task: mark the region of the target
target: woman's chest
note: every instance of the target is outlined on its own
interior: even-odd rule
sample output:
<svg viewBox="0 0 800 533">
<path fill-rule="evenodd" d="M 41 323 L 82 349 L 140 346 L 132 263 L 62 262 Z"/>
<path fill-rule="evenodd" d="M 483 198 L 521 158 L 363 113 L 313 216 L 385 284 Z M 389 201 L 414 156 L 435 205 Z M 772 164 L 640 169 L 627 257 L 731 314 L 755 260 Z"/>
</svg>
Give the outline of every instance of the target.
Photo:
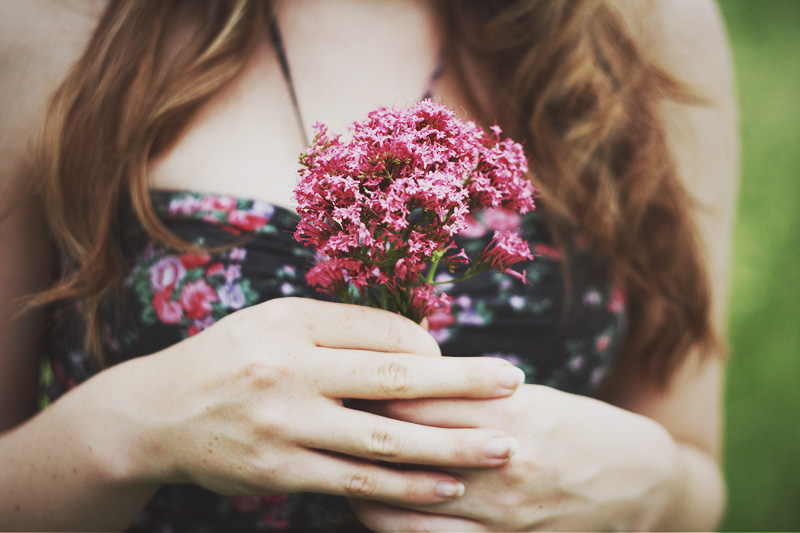
<svg viewBox="0 0 800 533">
<path fill-rule="evenodd" d="M 410 105 L 424 94 L 440 57 L 441 42 L 432 7 L 426 2 L 366 2 L 358 0 L 328 2 L 305 1 L 275 2 L 275 26 L 269 28 L 243 72 L 209 102 L 193 120 L 172 150 L 152 163 L 149 170 L 152 188 L 161 189 L 196 190 L 263 200 L 277 205 L 292 206 L 291 192 L 299 169 L 298 158 L 306 142 L 314 136 L 313 125 L 318 122 L 326 124 L 333 132 L 344 132 L 349 125 L 377 107 Z M 446 94 L 436 95 L 453 101 Z"/>
</svg>

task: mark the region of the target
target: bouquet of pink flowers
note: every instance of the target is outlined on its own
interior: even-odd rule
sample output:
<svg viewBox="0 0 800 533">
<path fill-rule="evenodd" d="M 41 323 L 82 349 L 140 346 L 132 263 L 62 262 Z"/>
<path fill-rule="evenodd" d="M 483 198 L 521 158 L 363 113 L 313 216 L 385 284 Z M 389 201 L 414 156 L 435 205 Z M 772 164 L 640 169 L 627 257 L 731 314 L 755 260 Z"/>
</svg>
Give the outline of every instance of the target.
<svg viewBox="0 0 800 533">
<path fill-rule="evenodd" d="M 495 267 L 525 280 L 524 275 L 510 269 L 518 261 L 533 258 L 526 240 L 511 232 L 496 232 L 489 246 L 472 260 L 453 243 L 453 237 L 466 226 L 465 216 L 476 209 L 502 208 L 524 213 L 534 209 L 534 188 L 525 176 L 529 168 L 521 146 L 510 139 L 500 140 L 501 129 L 495 125 L 489 135 L 473 123 L 459 120 L 452 111 L 427 99 L 408 109 L 381 108 L 370 113 L 366 120 L 354 124 L 348 141 L 330 134 L 325 126 L 317 123 L 314 141 L 301 157 L 301 178 L 294 192 L 301 219 L 294 234 L 297 240 L 316 249 L 320 259 L 307 275 L 307 281 L 344 302 L 373 306 L 396 312 L 419 322 L 441 307 L 449 311 L 450 297 L 436 289 L 435 273 L 442 264 L 459 277 L 446 280 L 448 284 L 467 279 Z"/>
</svg>

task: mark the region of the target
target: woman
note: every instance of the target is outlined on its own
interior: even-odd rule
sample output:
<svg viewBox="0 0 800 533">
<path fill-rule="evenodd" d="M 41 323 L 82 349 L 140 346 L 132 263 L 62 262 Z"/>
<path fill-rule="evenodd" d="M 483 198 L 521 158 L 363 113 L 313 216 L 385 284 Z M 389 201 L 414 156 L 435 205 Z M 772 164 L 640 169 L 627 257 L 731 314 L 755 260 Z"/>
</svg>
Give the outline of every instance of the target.
<svg viewBox="0 0 800 533">
<path fill-rule="evenodd" d="M 38 293 L 22 315 L 7 305 L 2 324 L 2 409 L 0 526 L 4 529 L 350 529 L 355 518 L 337 496 L 350 496 L 355 517 L 375 530 L 712 529 L 721 515 L 724 490 L 719 471 L 720 365 L 715 333 L 721 328 L 735 180 L 735 143 L 729 60 L 717 11 L 705 1 L 607 5 L 604 1 L 431 3 L 420 1 L 99 1 L 93 4 L 4 1 L 2 17 L 2 179 L 8 201 L 2 222 L 4 302 Z M 437 316 L 430 326 L 446 355 L 517 355 L 530 383 L 501 358 L 440 357 L 439 347 L 422 328 L 386 312 L 281 295 L 316 296 L 301 280 L 309 255 L 289 241 L 291 180 L 311 122 L 320 121 L 337 131 L 379 105 L 409 105 L 426 93 L 488 126 L 495 120 L 528 149 L 541 195 L 539 215 L 522 220 L 537 253 L 529 289 L 495 277 L 464 288 L 453 316 Z M 34 417 L 39 353 L 52 357 L 52 406 Z M 503 214 L 485 212 L 466 239 L 476 239 Z M 46 302 L 55 302 L 54 327 L 42 336 Z M 67 256 L 59 282 L 51 282 L 56 251 Z"/>
</svg>

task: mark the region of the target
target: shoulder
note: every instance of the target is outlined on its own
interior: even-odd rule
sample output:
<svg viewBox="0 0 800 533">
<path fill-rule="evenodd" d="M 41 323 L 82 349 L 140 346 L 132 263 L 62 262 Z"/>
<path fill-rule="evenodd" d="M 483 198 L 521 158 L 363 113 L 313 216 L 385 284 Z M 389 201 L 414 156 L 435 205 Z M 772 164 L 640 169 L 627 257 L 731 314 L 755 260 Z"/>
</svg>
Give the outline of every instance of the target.
<svg viewBox="0 0 800 533">
<path fill-rule="evenodd" d="M 19 174 L 19 167 L 30 154 L 30 148 L 43 123 L 49 100 L 83 50 L 95 26 L 104 3 L 97 0 L 81 2 L 74 0 L 1 0 L 0 5 L 0 112 L 0 179 L 4 187 Z"/>
<path fill-rule="evenodd" d="M 630 30 L 632 35 L 646 55 L 683 81 L 700 90 L 703 95 L 712 100 L 725 100 L 725 104 L 733 104 L 733 70 L 730 51 L 723 19 L 718 6 L 714 0 L 652 0 L 648 2 L 618 2 L 613 4 Z"/>
</svg>

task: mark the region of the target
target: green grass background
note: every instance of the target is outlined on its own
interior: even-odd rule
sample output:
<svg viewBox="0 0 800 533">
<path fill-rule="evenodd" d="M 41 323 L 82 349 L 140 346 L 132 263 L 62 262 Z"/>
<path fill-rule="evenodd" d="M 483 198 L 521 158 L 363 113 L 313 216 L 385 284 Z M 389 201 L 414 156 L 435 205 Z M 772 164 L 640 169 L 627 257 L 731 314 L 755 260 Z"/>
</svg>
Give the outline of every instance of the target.
<svg viewBox="0 0 800 533">
<path fill-rule="evenodd" d="M 742 148 L 741 183 L 735 238 L 729 314 L 729 335 L 732 353 L 727 372 L 725 473 L 728 481 L 728 508 L 722 530 L 800 531 L 800 301 L 800 112 L 800 0 L 720 0 L 733 52 L 737 78 Z"/>
</svg>

